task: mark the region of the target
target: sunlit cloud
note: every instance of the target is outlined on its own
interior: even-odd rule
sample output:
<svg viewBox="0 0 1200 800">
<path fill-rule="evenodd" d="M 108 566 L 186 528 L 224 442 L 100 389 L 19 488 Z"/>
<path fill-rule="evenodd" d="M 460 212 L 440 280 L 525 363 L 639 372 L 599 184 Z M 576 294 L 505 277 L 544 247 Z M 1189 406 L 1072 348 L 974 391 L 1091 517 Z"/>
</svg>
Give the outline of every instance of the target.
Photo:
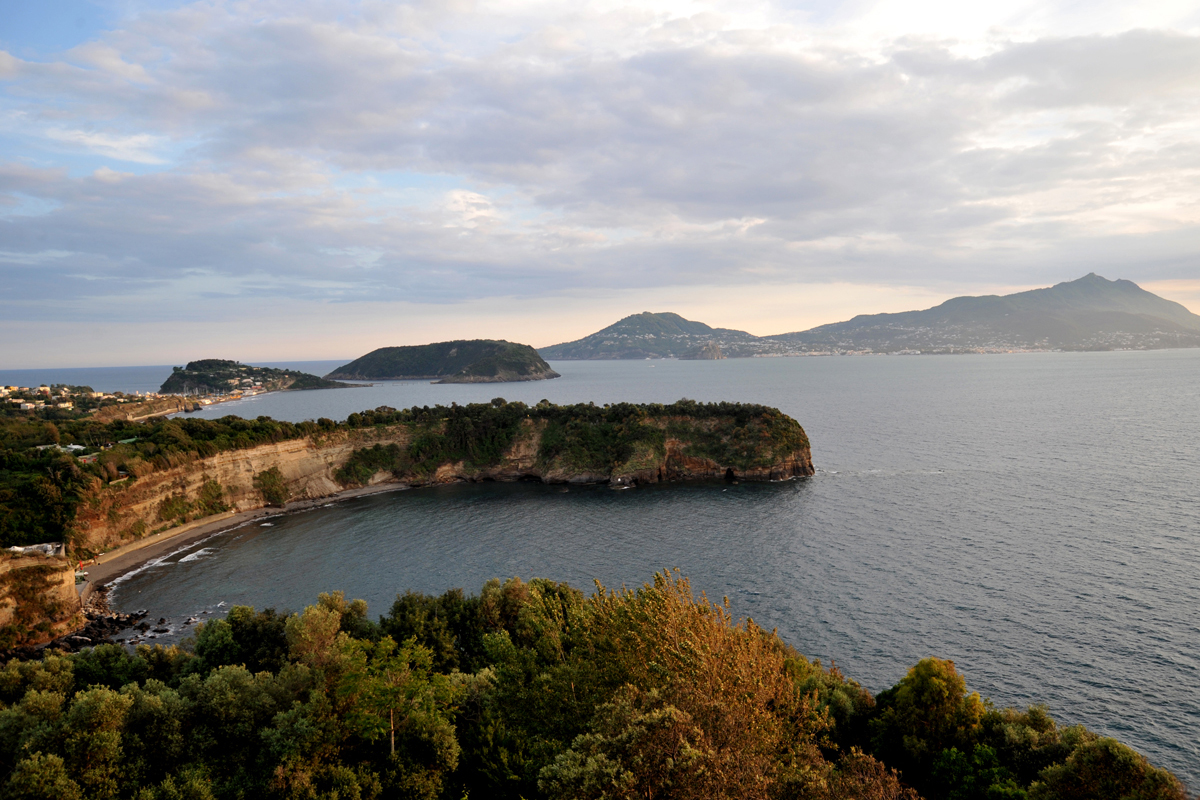
<svg viewBox="0 0 1200 800">
<path fill-rule="evenodd" d="M 123 136 L 80 130 L 69 130 L 58 128 L 50 128 L 44 133 L 47 139 L 57 142 L 75 145 L 98 154 L 111 157 L 117 160 L 148 164 L 164 164 L 166 160 L 154 152 L 162 145 L 162 137 L 146 134 L 138 134 Z"/>
<path fill-rule="evenodd" d="M 854 310 L 835 295 L 875 305 L 887 286 L 914 303 L 993 287 L 1046 285 L 1091 272 L 1151 283 L 1191 279 L 1199 244 L 1197 186 L 1200 162 L 1200 15 L 1187 3 L 1015 3 L 1001 10 L 951 3 L 808 3 L 620 2 L 324 3 L 220 0 L 138 11 L 65 53 L 0 53 L 0 269 L 7 280 L 0 317 L 47 320 L 65 308 L 79 319 L 106 320 L 117 296 L 125 313 L 174 320 L 226 318 L 242 300 L 378 309 L 401 302 L 461 323 L 470 305 L 498 298 L 530 310 L 584 296 L 618 316 L 636 296 L 693 297 L 695 308 L 714 309 L 731 297 L 819 297 L 831 314 Z M 798 299 L 771 317 L 783 330 L 832 320 Z M 709 321 L 730 326 L 753 310 Z"/>
</svg>

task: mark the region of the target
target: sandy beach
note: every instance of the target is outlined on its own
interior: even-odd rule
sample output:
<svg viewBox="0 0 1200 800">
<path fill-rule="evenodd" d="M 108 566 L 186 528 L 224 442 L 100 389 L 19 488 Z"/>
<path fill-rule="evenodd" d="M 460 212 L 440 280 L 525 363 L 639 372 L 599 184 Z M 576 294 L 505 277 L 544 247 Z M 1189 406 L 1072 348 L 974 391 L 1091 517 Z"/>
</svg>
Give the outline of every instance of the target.
<svg viewBox="0 0 1200 800">
<path fill-rule="evenodd" d="M 187 544 L 219 532 L 235 528 L 254 519 L 299 511 L 328 503 L 359 497 L 407 489 L 409 485 L 400 483 L 385 483 L 372 486 L 350 489 L 331 495 L 288 503 L 284 508 L 264 507 L 224 515 L 206 520 L 202 520 L 125 545 L 98 556 L 95 563 L 85 564 L 84 569 L 92 586 L 98 587 L 139 567 L 149 561 L 171 552 Z"/>
</svg>

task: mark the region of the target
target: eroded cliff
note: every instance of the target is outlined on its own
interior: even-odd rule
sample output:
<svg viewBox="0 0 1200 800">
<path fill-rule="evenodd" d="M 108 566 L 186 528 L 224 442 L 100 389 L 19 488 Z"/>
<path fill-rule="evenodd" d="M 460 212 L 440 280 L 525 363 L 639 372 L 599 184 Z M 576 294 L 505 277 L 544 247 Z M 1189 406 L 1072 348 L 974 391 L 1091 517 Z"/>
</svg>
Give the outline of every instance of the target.
<svg viewBox="0 0 1200 800">
<path fill-rule="evenodd" d="M 43 556 L 12 556 L 0 554 L 0 652 L 17 645 L 44 642 L 75 629 L 82 624 L 81 606 L 75 586 L 74 571 L 70 562 L 61 557 Z"/>
<path fill-rule="evenodd" d="M 140 469 L 125 481 L 92 480 L 73 522 L 77 551 L 98 553 L 157 533 L 267 506 L 327 497 L 349 489 L 389 482 L 411 486 L 466 481 L 540 481 L 548 483 L 602 483 L 623 486 L 686 480 L 781 480 L 813 474 L 808 440 L 798 423 L 772 409 L 726 416 L 711 412 L 694 416 L 666 413 L 673 407 L 601 409 L 591 406 L 530 408 L 497 400 L 497 406 L 447 408 L 444 419 L 433 414 L 403 417 L 400 412 L 354 415 L 347 425 L 291 439 L 217 453 L 205 458 L 193 453 L 166 469 Z"/>
</svg>

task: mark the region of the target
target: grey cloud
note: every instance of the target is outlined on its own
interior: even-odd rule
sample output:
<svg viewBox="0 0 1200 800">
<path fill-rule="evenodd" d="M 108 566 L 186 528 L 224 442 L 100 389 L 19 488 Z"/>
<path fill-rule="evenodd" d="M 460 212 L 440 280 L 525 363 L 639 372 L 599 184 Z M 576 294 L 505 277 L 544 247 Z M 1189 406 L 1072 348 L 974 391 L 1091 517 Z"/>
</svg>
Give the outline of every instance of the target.
<svg viewBox="0 0 1200 800">
<path fill-rule="evenodd" d="M 0 251 L 70 251 L 19 286 L 18 295 L 45 299 L 65 276 L 88 276 L 77 292 L 164 288 L 208 302 L 265 294 L 344 301 L 398 299 L 435 302 L 502 294 L 529 296 L 589 286 L 653 286 L 760 280 L 925 280 L 1074 277 L 1076 261 L 1108 265 L 1125 277 L 1182 275 L 1198 244 L 1189 227 L 1166 222 L 1119 236 L 1096 233 L 1096 216 L 1135 201 L 1154 182 L 1168 204 L 1193 193 L 1193 186 L 1154 178 L 1200 167 L 1200 148 L 1170 133 L 1173 124 L 1195 124 L 1200 38 L 1150 31 L 1011 44 L 984 58 L 956 57 L 943 42 L 899 41 L 881 58 L 869 58 L 831 42 L 795 52 L 767 46 L 751 34 L 714 34 L 682 44 L 646 40 L 624 51 L 551 46 L 539 33 L 494 35 L 433 9 L 368 8 L 389 26 L 382 34 L 362 18 L 350 22 L 283 16 L 252 25 L 200 7 L 150 17 L 109 38 L 110 51 L 76 52 L 74 63 L 1 62 L 9 104 L 42 124 L 72 122 L 121 136 L 147 132 L 190 145 L 187 155 L 167 169 L 139 176 L 78 178 L 10 163 L 0 173 L 0 192 L 29 194 L 62 204 L 46 214 L 0 221 Z M 435 202 L 375 206 L 367 195 L 337 188 L 337 173 L 439 172 L 493 198 L 495 212 L 466 222 Z M 1056 114 L 1056 133 L 1025 132 L 1030 114 Z M 188 288 L 198 271 L 229 283 L 220 290 Z M 379 253 L 371 264 L 354 259 L 354 247 Z M 1134 146 L 1146 133 L 1167 138 L 1153 146 Z"/>
</svg>

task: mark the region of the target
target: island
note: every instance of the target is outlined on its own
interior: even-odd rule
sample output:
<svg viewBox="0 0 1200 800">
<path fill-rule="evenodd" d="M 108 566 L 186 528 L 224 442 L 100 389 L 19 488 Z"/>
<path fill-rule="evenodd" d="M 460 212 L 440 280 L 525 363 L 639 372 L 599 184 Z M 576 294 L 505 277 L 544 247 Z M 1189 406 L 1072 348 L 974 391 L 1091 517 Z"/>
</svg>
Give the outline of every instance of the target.
<svg viewBox="0 0 1200 800">
<path fill-rule="evenodd" d="M 422 345 L 379 348 L 331 372 L 325 378 L 343 380 L 397 380 L 434 379 L 439 384 L 509 382 L 542 380 L 560 377 L 531 346 L 502 340 L 455 340 Z"/>
<path fill-rule="evenodd" d="M 1004 296 L 966 296 L 953 298 L 933 308 L 899 313 L 868 314 L 802 331 L 762 336 L 738 330 L 714 327 L 667 312 L 634 314 L 579 340 L 539 349 L 543 358 L 569 360 L 639 359 L 651 358 L 706 359 L 778 356 L 891 354 L 896 355 L 989 353 L 1062 350 L 1069 351 L 1141 350 L 1200 347 L 1200 317 L 1181 305 L 1158 296 L 1127 280 L 1111 281 L 1092 273 L 1076 280 Z"/>
<path fill-rule="evenodd" d="M 236 393 L 250 394 L 275 391 L 346 388 L 348 384 L 293 370 L 246 365 L 234 360 L 212 359 L 203 359 L 190 362 L 184 367 L 174 367 L 172 373 L 161 386 L 159 394 L 184 395 L 226 395 Z"/>
</svg>

